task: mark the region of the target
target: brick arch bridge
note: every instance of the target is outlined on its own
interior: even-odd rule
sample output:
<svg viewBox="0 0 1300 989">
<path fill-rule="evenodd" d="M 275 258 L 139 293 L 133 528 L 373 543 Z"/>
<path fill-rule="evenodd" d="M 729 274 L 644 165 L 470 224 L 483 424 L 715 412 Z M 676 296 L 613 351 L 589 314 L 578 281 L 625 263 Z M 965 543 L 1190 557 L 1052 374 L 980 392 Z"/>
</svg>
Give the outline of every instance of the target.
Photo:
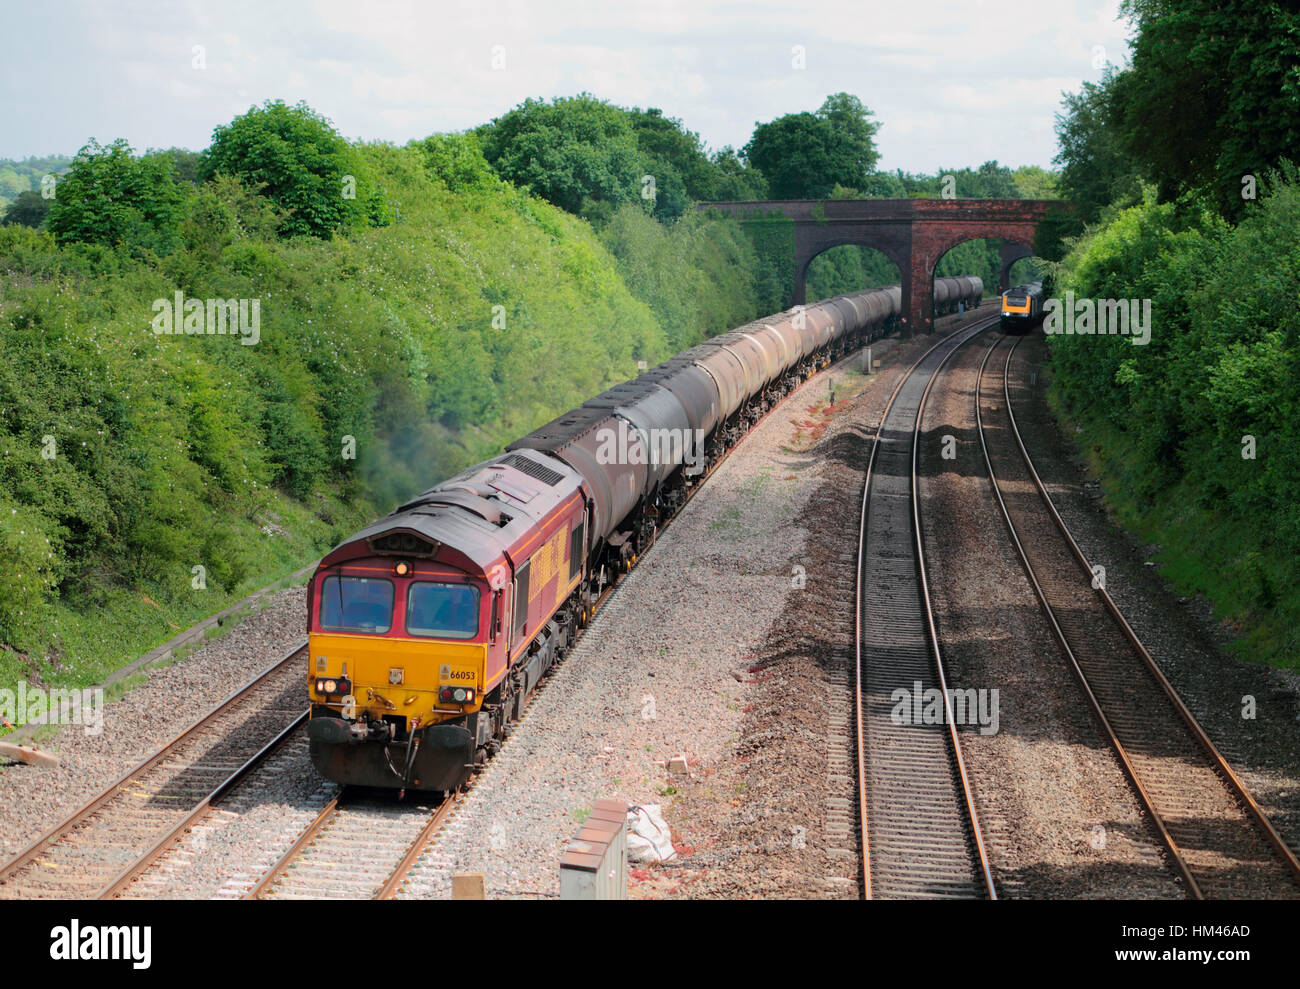
<svg viewBox="0 0 1300 989">
<path fill-rule="evenodd" d="M 1018 258 L 1031 256 L 1037 226 L 1050 209 L 1064 204 L 1049 200 L 961 199 L 877 199 L 869 200 L 806 200 L 699 203 L 700 210 L 714 209 L 746 222 L 793 222 L 796 279 L 793 303 L 805 303 L 807 269 L 814 257 L 835 246 L 854 245 L 877 249 L 893 262 L 900 271 L 903 309 L 907 316 L 906 332 L 931 332 L 932 276 L 937 261 L 952 247 L 972 239 L 999 238 L 1002 264 L 999 289 L 1005 289 L 1010 266 Z"/>
</svg>

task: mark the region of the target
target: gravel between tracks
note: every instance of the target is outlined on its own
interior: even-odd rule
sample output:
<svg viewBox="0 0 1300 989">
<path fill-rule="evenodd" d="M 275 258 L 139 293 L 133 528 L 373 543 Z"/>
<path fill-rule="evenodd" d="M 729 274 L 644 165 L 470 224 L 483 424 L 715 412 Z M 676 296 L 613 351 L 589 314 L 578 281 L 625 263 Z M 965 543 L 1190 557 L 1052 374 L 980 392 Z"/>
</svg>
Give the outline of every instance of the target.
<svg viewBox="0 0 1300 989">
<path fill-rule="evenodd" d="M 89 736 L 81 726 L 66 726 L 39 746 L 60 755 L 60 766 L 53 770 L 13 765 L 0 770 L 0 859 L 10 857 L 172 737 L 191 726 L 237 688 L 280 660 L 294 644 L 303 638 L 304 588 L 288 588 L 268 598 L 265 609 L 245 618 L 228 633 L 205 644 L 193 654 L 172 665 L 147 671 L 147 682 L 104 707 L 103 732 Z"/>
</svg>

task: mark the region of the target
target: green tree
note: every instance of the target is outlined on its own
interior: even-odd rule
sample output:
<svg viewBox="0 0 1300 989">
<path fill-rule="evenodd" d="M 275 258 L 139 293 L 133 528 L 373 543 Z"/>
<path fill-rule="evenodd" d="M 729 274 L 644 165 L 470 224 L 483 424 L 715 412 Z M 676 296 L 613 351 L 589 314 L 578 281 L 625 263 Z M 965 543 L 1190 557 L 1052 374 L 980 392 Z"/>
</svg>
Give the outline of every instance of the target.
<svg viewBox="0 0 1300 989">
<path fill-rule="evenodd" d="M 14 224 L 19 224 L 30 227 L 40 227 L 44 221 L 50 209 L 50 202 L 34 191 L 26 191 L 19 194 L 17 198 L 8 207 L 1 222 L 5 225 Z"/>
<path fill-rule="evenodd" d="M 280 101 L 270 101 L 215 129 L 211 146 L 203 154 L 199 175 L 204 181 L 220 173 L 235 176 L 247 185 L 258 188 L 287 215 L 281 231 L 285 236 L 305 234 L 323 238 L 342 230 L 386 225 L 390 217 L 385 195 L 362 157 L 339 135 L 330 122 L 301 102 L 291 107 Z"/>
<path fill-rule="evenodd" d="M 887 172 L 878 172 L 869 176 L 865 184 L 860 188 L 864 198 L 903 198 L 906 194 L 906 189 L 901 175 Z"/>
<path fill-rule="evenodd" d="M 656 191 L 654 215 L 661 220 L 672 220 L 682 215 L 692 200 L 712 200 L 717 194 L 718 176 L 698 135 L 685 129 L 680 120 L 664 116 L 659 108 L 644 109 L 634 108 L 628 113 L 645 165 L 645 173 L 654 176 Z"/>
<path fill-rule="evenodd" d="M 585 214 L 602 204 L 608 208 L 640 199 L 643 160 L 635 131 L 625 111 L 586 93 L 570 98 L 558 98 L 549 103 L 531 98 L 478 130 L 485 157 L 500 176 L 573 214 Z"/>
<path fill-rule="evenodd" d="M 174 176 L 177 182 L 187 182 L 194 185 L 200 183 L 199 175 L 202 164 L 202 155 L 182 148 L 171 148 L 166 152 L 171 158 L 174 164 Z"/>
<path fill-rule="evenodd" d="M 5 163 L 4 167 L 0 167 L 0 199 L 8 201 L 15 199 L 23 192 L 29 190 L 30 186 L 27 179 L 19 174 L 11 165 Z"/>
<path fill-rule="evenodd" d="M 1267 0 L 1126 0 L 1121 9 L 1136 29 L 1130 68 L 1114 76 L 1112 111 L 1121 146 L 1156 181 L 1161 199 L 1169 201 L 1189 192 L 1207 195 L 1227 217 L 1236 217 L 1243 208 L 1243 176 L 1260 176 L 1300 148 L 1300 11 L 1293 4 Z"/>
<path fill-rule="evenodd" d="M 750 141 L 743 150 L 746 159 L 767 177 L 771 196 L 777 200 L 827 198 L 837 184 L 858 189 L 865 178 L 854 166 L 854 155 L 842 137 L 830 123 L 810 113 L 787 114 L 768 123 L 757 125 Z"/>
<path fill-rule="evenodd" d="M 473 134 L 432 135 L 424 140 L 412 143 L 423 153 L 426 170 L 430 178 L 451 191 L 464 191 L 488 188 L 499 180 L 493 173 L 483 154 L 478 137 Z"/>
<path fill-rule="evenodd" d="M 1109 69 L 1100 83 L 1084 82 L 1078 94 L 1065 94 L 1063 111 L 1056 115 L 1056 128 L 1059 150 L 1053 161 L 1061 168 L 1059 185 L 1062 196 L 1076 206 L 1080 223 L 1096 223 L 1105 207 L 1115 203 L 1120 209 L 1141 201 L 1141 179 L 1137 165 L 1122 147 L 1112 118 L 1116 73 Z"/>
<path fill-rule="evenodd" d="M 59 181 L 46 224 L 60 242 L 76 241 L 114 247 L 122 243 L 134 252 L 149 251 L 161 256 L 176 248 L 178 224 L 187 211 L 189 193 L 173 180 L 173 160 L 165 153 L 151 153 L 137 158 L 125 140 L 119 139 L 106 147 L 93 140 L 79 151 L 67 175 Z"/>
<path fill-rule="evenodd" d="M 827 97 L 817 112 L 818 117 L 828 122 L 843 139 L 853 155 L 853 166 L 862 177 L 874 172 L 879 157 L 875 144 L 875 136 L 881 125 L 872 119 L 874 115 L 859 98 L 846 92 L 841 92 Z"/>
<path fill-rule="evenodd" d="M 1057 174 L 1046 170 L 1038 166 L 1028 165 L 1017 168 L 1013 173 L 1013 179 L 1018 198 L 1033 199 L 1054 199 L 1059 198 Z"/>
<path fill-rule="evenodd" d="M 777 199 L 829 197 L 837 184 L 854 189 L 865 189 L 878 157 L 873 136 L 880 126 L 870 119 L 871 114 L 857 98 L 845 93 L 829 96 L 817 113 L 788 114 L 765 124 L 758 124 L 743 152 L 747 161 L 767 178 L 771 195 Z"/>
<path fill-rule="evenodd" d="M 769 197 L 768 183 L 760 170 L 745 163 L 731 146 L 726 146 L 712 154 L 710 161 L 714 169 L 714 186 L 709 197 L 702 197 L 714 201 L 749 201 L 764 200 Z"/>
</svg>

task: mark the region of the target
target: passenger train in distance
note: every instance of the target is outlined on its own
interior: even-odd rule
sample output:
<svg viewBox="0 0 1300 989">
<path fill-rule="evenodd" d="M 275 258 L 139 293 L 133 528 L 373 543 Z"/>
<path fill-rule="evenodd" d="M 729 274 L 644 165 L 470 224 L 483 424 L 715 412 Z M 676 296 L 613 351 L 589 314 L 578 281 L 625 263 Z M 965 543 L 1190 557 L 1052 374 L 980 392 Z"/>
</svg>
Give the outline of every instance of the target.
<svg viewBox="0 0 1300 989">
<path fill-rule="evenodd" d="M 1043 287 L 1041 281 L 1019 285 L 1002 293 L 1001 316 L 1001 329 L 1006 333 L 1025 333 L 1043 320 Z"/>
<path fill-rule="evenodd" d="M 766 411 L 810 375 L 898 326 L 902 291 L 895 286 L 842 295 L 761 319 L 709 340 L 584 403 L 510 445 L 504 453 L 446 480 L 350 537 L 323 558 L 307 588 L 309 747 L 314 766 L 325 777 L 346 784 L 434 791 L 453 791 L 498 748 L 535 687 L 590 619 L 605 589 L 632 566 L 699 481 Z M 945 279 L 943 308 L 978 304 L 984 287 L 978 278 Z"/>
</svg>

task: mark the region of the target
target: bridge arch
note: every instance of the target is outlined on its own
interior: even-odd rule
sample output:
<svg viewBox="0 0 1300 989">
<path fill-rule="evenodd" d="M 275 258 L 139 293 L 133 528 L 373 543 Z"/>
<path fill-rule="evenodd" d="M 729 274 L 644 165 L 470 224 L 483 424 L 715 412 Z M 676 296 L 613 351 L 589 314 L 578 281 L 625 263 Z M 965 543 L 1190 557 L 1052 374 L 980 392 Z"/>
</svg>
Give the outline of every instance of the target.
<svg viewBox="0 0 1300 989">
<path fill-rule="evenodd" d="M 902 273 L 906 270 L 907 258 L 900 256 L 899 252 L 887 252 L 874 244 L 854 238 L 843 238 L 837 243 L 829 243 L 823 248 L 806 259 L 796 271 L 796 292 L 801 290 L 806 300 L 808 281 L 815 261 L 839 247 L 856 247 L 863 251 L 872 252 L 892 265 L 896 273 L 896 280 L 901 279 Z M 879 287 L 874 285 L 860 287 Z M 893 280 L 885 284 L 894 284 Z"/>
<path fill-rule="evenodd" d="M 743 221 L 782 218 L 793 223 L 795 285 L 793 303 L 805 303 L 807 268 L 812 259 L 831 247 L 852 243 L 877 249 L 898 266 L 901 277 L 906 332 L 929 332 L 932 328 L 931 310 L 933 269 L 939 258 L 955 244 L 982 237 L 996 237 L 1009 247 L 1002 260 L 1001 278 L 1004 282 L 1011 263 L 1031 253 L 1037 226 L 1051 208 L 1065 205 L 1053 200 L 905 199 L 868 200 L 801 200 L 697 204 L 700 209 L 716 209 Z"/>
</svg>

